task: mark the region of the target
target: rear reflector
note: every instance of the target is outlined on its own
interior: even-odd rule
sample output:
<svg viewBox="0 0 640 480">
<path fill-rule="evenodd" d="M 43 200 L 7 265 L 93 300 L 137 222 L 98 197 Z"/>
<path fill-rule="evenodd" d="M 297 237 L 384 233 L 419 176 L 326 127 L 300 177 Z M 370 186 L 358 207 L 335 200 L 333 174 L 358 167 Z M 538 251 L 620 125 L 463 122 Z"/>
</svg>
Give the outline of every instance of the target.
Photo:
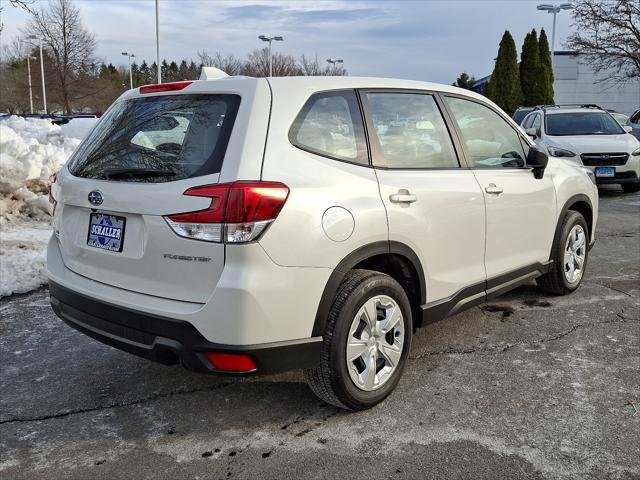
<svg viewBox="0 0 640 480">
<path fill-rule="evenodd" d="M 289 188 L 280 182 L 246 181 L 239 181 L 234 183 L 200 186 L 185 190 L 184 195 L 210 198 L 211 202 L 208 208 L 196 211 L 169 215 L 165 219 L 170 226 L 178 235 L 188 238 L 213 242 L 242 243 L 256 240 L 269 224 L 274 221 L 282 209 L 288 197 Z"/>
<path fill-rule="evenodd" d="M 249 355 L 241 354 L 206 352 L 205 355 L 213 367 L 217 370 L 231 372 L 251 372 L 257 370 L 255 362 Z"/>
<path fill-rule="evenodd" d="M 190 81 L 183 81 L 181 82 L 176 82 L 160 84 L 146 85 L 139 87 L 139 92 L 142 94 L 152 93 L 182 90 L 194 82 Z"/>
</svg>

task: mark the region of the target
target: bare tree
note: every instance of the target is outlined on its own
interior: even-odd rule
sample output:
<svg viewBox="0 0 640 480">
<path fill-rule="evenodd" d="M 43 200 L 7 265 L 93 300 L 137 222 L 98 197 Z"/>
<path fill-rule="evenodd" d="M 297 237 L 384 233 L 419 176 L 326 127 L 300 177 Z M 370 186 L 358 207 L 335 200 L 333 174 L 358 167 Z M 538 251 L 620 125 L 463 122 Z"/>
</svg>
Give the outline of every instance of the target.
<svg viewBox="0 0 640 480">
<path fill-rule="evenodd" d="M 35 12 L 23 33 L 27 35 L 34 35 L 42 39 L 43 43 L 53 60 L 57 79 L 61 93 L 61 103 L 66 113 L 72 113 L 72 103 L 74 99 L 84 98 L 92 93 L 86 91 L 87 85 L 82 83 L 82 79 L 88 75 L 94 74 L 99 66 L 94 55 L 96 46 L 94 35 L 86 30 L 82 24 L 78 8 L 74 6 L 71 0 L 52 0 L 48 5 L 48 9 L 41 9 Z"/>
<path fill-rule="evenodd" d="M 343 76 L 347 75 L 346 69 L 340 64 L 336 63 L 324 65 L 320 63 L 317 55 L 312 59 L 308 58 L 303 54 L 299 59 L 301 74 L 307 76 Z"/>
<path fill-rule="evenodd" d="M 231 54 L 223 57 L 221 53 L 217 52 L 212 56 L 203 49 L 202 51 L 198 51 L 197 55 L 201 66 L 210 66 L 218 68 L 230 75 L 239 75 L 243 66 L 243 62 Z"/>
<path fill-rule="evenodd" d="M 635 79 L 640 79 L 640 0 L 578 0 L 574 3 L 573 18 L 576 32 L 568 38 L 567 46 L 583 55 L 587 63 L 597 72 L 607 72 L 607 79 L 620 83 Z"/>
<path fill-rule="evenodd" d="M 247 61 L 244 65 L 241 74 L 249 76 L 260 77 L 265 77 L 269 75 L 269 53 L 268 48 L 264 48 L 255 50 L 249 55 Z M 289 55 L 278 53 L 272 54 L 273 76 L 290 76 L 301 75 L 302 71 L 295 58 Z"/>
<path fill-rule="evenodd" d="M 34 0 L 9 0 L 9 4 L 16 8 L 21 8 L 25 10 L 30 13 L 33 13 L 31 6 L 32 5 Z M 4 26 L 2 22 L 0 22 L 0 34 L 2 31 Z M 3 8 L 0 4 L 0 15 L 3 9 Z"/>
</svg>

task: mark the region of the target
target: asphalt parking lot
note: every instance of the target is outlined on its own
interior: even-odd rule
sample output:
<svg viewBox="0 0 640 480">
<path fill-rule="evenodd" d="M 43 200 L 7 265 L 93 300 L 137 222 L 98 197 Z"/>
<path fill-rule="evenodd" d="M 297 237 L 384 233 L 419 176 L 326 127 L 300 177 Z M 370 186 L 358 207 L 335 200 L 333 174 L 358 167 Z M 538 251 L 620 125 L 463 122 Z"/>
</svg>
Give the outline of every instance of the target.
<svg viewBox="0 0 640 480">
<path fill-rule="evenodd" d="M 4 479 L 99 478 L 212 478 L 287 478 L 572 479 L 640 479 L 640 194 L 628 195 L 611 189 L 602 190 L 597 240 L 582 288 L 568 297 L 547 297 L 528 285 L 492 302 L 418 331 L 405 374 L 396 392 L 378 407 L 366 412 L 344 413 L 317 400 L 307 388 L 299 372 L 247 380 L 212 378 L 147 362 L 98 343 L 69 328 L 56 318 L 49 306 L 46 289 L 0 301 L 0 477 Z"/>
</svg>

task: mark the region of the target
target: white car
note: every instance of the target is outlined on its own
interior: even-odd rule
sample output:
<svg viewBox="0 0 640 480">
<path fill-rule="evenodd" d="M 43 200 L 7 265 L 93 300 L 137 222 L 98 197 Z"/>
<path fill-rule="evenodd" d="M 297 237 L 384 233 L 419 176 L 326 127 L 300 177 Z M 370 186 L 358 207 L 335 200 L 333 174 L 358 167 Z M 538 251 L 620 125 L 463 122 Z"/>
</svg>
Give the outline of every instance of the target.
<svg viewBox="0 0 640 480">
<path fill-rule="evenodd" d="M 534 138 L 535 142 L 546 150 L 550 155 L 573 161 L 588 168 L 594 173 L 597 184 L 619 184 L 625 192 L 631 193 L 640 191 L 640 141 L 630 134 L 632 128 L 628 126 L 621 126 L 610 113 L 596 106 L 585 105 L 580 107 L 539 107 L 525 117 L 521 124 L 526 133 Z"/>
<path fill-rule="evenodd" d="M 369 408 L 384 399 L 399 382 L 416 329 L 494 297 L 536 278 L 541 287 L 556 294 L 567 294 L 581 285 L 594 235 L 598 209 L 597 189 L 584 168 L 545 155 L 500 108 L 478 94 L 450 86 L 402 80 L 345 77 L 233 78 L 145 86 L 126 92 L 112 105 L 59 174 L 52 188 L 54 234 L 47 250 L 52 308 L 66 323 L 92 337 L 120 349 L 166 364 L 179 364 L 204 373 L 245 375 L 302 368 L 313 392 L 329 403 L 352 410 Z M 157 120 L 168 116 L 188 123 L 182 124 Z"/>
</svg>

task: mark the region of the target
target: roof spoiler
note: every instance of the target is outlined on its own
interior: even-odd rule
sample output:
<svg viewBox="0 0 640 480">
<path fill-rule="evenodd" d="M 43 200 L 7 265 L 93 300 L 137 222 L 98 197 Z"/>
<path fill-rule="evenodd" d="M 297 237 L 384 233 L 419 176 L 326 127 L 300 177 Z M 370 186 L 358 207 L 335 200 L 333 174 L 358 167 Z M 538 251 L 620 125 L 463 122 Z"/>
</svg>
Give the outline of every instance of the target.
<svg viewBox="0 0 640 480">
<path fill-rule="evenodd" d="M 230 76 L 222 70 L 215 67 L 203 66 L 201 70 L 201 74 L 199 80 L 214 80 Z"/>
</svg>

